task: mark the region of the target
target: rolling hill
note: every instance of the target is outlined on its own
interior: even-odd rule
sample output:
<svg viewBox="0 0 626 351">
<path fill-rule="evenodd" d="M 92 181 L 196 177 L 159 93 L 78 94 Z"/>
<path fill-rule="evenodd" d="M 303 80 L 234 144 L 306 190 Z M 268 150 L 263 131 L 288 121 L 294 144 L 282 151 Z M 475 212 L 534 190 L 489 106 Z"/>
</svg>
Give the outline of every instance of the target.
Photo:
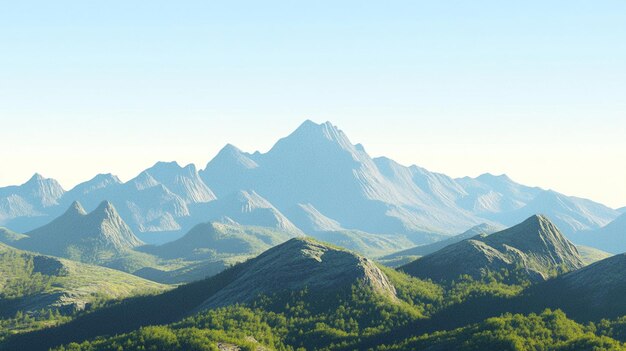
<svg viewBox="0 0 626 351">
<path fill-rule="evenodd" d="M 66 313 L 84 309 L 86 305 L 100 298 L 122 298 L 150 292 L 155 292 L 167 290 L 167 286 L 115 270 L 81 263 L 59 258 L 37 254 L 12 248 L 4 244 L 0 244 L 0 317 L 12 316 L 18 311 L 25 313 L 38 313 L 43 309 L 54 309 Z"/>
</svg>

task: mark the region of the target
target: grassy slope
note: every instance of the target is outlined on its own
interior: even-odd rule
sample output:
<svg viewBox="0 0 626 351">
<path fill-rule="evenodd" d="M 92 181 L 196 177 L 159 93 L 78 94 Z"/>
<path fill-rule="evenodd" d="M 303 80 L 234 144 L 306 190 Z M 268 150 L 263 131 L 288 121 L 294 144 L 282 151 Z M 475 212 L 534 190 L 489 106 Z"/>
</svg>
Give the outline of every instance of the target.
<svg viewBox="0 0 626 351">
<path fill-rule="evenodd" d="M 50 307 L 76 304 L 80 306 L 102 297 L 111 298 L 123 298 L 142 293 L 167 290 L 167 286 L 150 281 L 125 273 L 115 270 L 37 254 L 15 249 L 0 243 L 0 288 L 4 307 L 3 312 L 8 313 L 15 308 L 27 306 L 31 310 Z"/>
<path fill-rule="evenodd" d="M 580 245 L 577 245 L 577 248 L 585 264 L 588 265 L 606 258 L 613 256 L 613 254 L 592 247 Z"/>
</svg>

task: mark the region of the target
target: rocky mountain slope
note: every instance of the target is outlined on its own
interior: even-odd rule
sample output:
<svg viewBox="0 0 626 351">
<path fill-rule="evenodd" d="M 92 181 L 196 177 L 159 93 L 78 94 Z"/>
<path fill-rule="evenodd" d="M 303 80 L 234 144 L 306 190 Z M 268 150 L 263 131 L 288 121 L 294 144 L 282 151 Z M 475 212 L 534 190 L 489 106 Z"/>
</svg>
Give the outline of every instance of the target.
<svg viewBox="0 0 626 351">
<path fill-rule="evenodd" d="M 32 178 L 25 183 L 19 186 L 11 186 L 0 188 L 0 224 L 9 226 L 12 230 L 21 231 L 32 223 L 39 224 L 47 222 L 49 213 L 55 213 L 57 207 L 61 198 L 65 192 L 58 182 L 53 179 L 45 178 L 39 174 L 34 174 Z"/>
<path fill-rule="evenodd" d="M 331 247 L 322 243 L 306 238 L 294 238 L 265 252 L 257 257 L 244 263 L 238 268 L 238 272 L 231 281 L 203 303 L 200 309 L 248 302 L 262 294 L 280 293 L 284 291 L 297 291 L 305 288 L 317 292 L 330 292 L 349 287 L 354 284 L 361 283 L 379 293 L 395 299 L 395 289 L 386 276 L 371 260 L 341 249 Z"/>
<path fill-rule="evenodd" d="M 626 290 L 626 254 L 620 254 L 602 260 L 575 271 L 566 274 L 539 285 L 532 287 L 528 293 L 530 301 L 536 306 L 544 306 L 562 309 L 569 314 L 581 320 L 585 320 L 597 318 L 611 318 L 626 315 L 626 300 L 623 295 Z"/>
<path fill-rule="evenodd" d="M 436 252 L 421 258 L 402 267 L 402 270 L 416 277 L 438 280 L 452 280 L 463 274 L 467 274 L 474 277 L 479 277 L 488 272 L 497 272 L 503 269 L 514 270 L 520 269 L 526 274 L 528 278 L 535 281 L 544 280 L 557 273 L 561 273 L 577 269 L 584 265 L 582 259 L 575 246 L 563 236 L 559 230 L 547 217 L 534 215 L 521 223 L 503 231 L 486 236 L 477 236 L 446 247 Z"/>
<path fill-rule="evenodd" d="M 78 202 L 74 202 L 65 213 L 48 224 L 27 233 L 25 238 L 14 242 L 14 246 L 25 249 L 51 255 L 70 258 L 85 262 L 96 262 L 102 257 L 108 256 L 128 250 L 143 244 L 121 218 L 111 203 L 104 201 L 93 211 L 88 214 Z"/>
</svg>

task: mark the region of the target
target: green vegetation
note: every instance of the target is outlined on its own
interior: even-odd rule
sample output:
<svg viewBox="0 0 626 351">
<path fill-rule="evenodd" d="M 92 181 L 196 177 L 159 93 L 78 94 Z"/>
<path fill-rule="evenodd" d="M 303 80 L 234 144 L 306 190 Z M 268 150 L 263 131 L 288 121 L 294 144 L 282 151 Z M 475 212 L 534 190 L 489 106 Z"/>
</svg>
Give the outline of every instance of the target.
<svg viewBox="0 0 626 351">
<path fill-rule="evenodd" d="M 33 331 L 54 326 L 70 321 L 74 316 L 63 315 L 56 309 L 43 309 L 32 313 L 25 313 L 18 311 L 13 317 L 0 319 L 0 342 L 11 335 Z"/>
<path fill-rule="evenodd" d="M 203 312 L 169 325 L 143 327 L 138 330 L 113 337 L 97 338 L 93 340 L 56 347 L 55 351 L 169 350 L 176 351 L 217 350 L 217 343 L 235 345 L 242 350 L 343 350 L 368 349 L 384 351 L 389 350 L 510 350 L 514 351 L 541 350 L 577 351 L 582 350 L 625 350 L 626 346 L 613 337 L 624 332 L 624 320 L 617 322 L 603 321 L 597 325 L 582 325 L 567 318 L 563 312 L 546 310 L 540 314 L 507 314 L 449 331 L 422 333 L 418 330 L 412 330 L 407 338 L 390 336 L 397 330 L 405 330 L 415 321 L 424 320 L 424 316 L 406 301 L 393 302 L 355 285 L 349 293 L 320 300 L 321 296 L 316 296 L 305 290 L 280 296 L 262 296 L 254 303 L 247 306 L 239 305 L 225 307 Z M 415 297 L 423 295 L 428 299 L 438 296 L 441 291 L 427 283 L 413 281 L 417 286 L 405 286 L 404 294 L 409 287 Z M 369 342 L 380 339 L 387 342 L 371 347 Z"/>
<path fill-rule="evenodd" d="M 3 227 L 0 227 L 0 243 L 4 243 L 9 244 L 16 241 L 20 240 L 26 237 L 26 235 L 17 233 Z"/>
<path fill-rule="evenodd" d="M 40 329 L 68 321 L 82 309 L 97 306 L 101 301 L 163 291 L 169 287 L 124 273 L 109 269 L 31 253 L 15 249 L 0 243 L 0 340 L 11 334 Z"/>
<path fill-rule="evenodd" d="M 307 289 L 270 295 L 262 295 L 246 305 L 235 305 L 202 312 L 175 323 L 177 316 L 184 316 L 201 302 L 205 300 L 230 281 L 244 265 L 239 265 L 211 279 L 181 287 L 160 297 L 141 298 L 97 311 L 59 330 L 60 340 L 73 340 L 75 332 L 93 340 L 65 345 L 57 350 L 142 350 L 156 349 L 179 350 L 209 350 L 218 343 L 230 343 L 245 349 L 255 349 L 259 344 L 269 349 L 283 350 L 310 349 L 357 349 L 364 345 L 371 347 L 372 340 L 390 340 L 389 346 L 417 334 L 416 326 L 423 325 L 449 308 L 475 298 L 509 298 L 517 296 L 524 286 L 504 283 L 508 274 L 488 275 L 482 281 L 464 277 L 446 286 L 415 278 L 386 267 L 381 268 L 395 287 L 397 299 L 379 294 L 364 286 L 357 284 L 348 289 L 332 292 L 312 292 Z M 126 327 L 103 330 L 102 325 L 124 311 Z M 152 306 L 160 307 L 150 310 L 153 315 L 145 314 L 138 316 L 131 311 L 143 311 Z M 33 335 L 33 339 L 51 339 L 50 334 Z M 104 334 L 120 334 L 114 337 L 95 337 Z M 159 327 L 140 329 L 140 326 L 160 325 Z M 176 304 L 169 301 L 186 302 Z M 198 340 L 204 340 L 199 346 Z"/>
<path fill-rule="evenodd" d="M 47 275 L 40 272 L 35 271 L 34 256 L 10 249 L 6 246 L 0 244 L 0 271 L 2 274 L 0 277 L 0 300 L 15 299 L 23 296 L 34 295 L 51 289 L 53 285 L 59 283 L 60 276 L 51 275 Z"/>
<path fill-rule="evenodd" d="M 370 350 L 375 351 L 424 349 L 433 350 L 559 350 L 626 350 L 626 318 L 585 322 L 569 319 L 563 311 L 535 304 L 531 291 L 549 283 L 534 284 L 524 267 L 514 265 L 498 270 L 483 270 L 481 275 L 462 275 L 450 280 L 436 282 L 411 276 L 388 267 L 372 265 L 372 261 L 357 257 L 342 249 L 337 250 L 313 240 L 294 240 L 258 258 L 232 267 L 211 278 L 178 287 L 165 293 L 103 303 L 76 314 L 69 320 L 54 311 L 42 311 L 36 318 L 15 315 L 2 321 L 4 342 L 0 344 L 0 351 L 17 349 L 67 351 L 170 350 L 174 351 L 237 350 Z M 211 309 L 201 308 L 220 296 L 231 304 Z M 227 299 L 240 291 L 247 292 L 245 299 Z M 59 272 L 69 273 L 73 271 L 71 264 L 64 264 Z M 34 332 L 8 337 L 10 333 L 40 329 Z M 276 289 L 266 289 L 265 282 L 276 283 Z M 547 274 L 557 274 L 560 266 L 554 266 Z M 318 281 L 338 283 L 315 286 Z M 360 269 L 345 269 L 351 265 Z M 300 281 L 300 273 L 307 278 Z"/>
<path fill-rule="evenodd" d="M 523 315 L 519 314 L 508 314 L 498 317 L 490 318 L 482 322 L 450 331 L 442 331 L 408 338 L 400 342 L 388 345 L 381 345 L 375 349 L 380 351 L 395 350 L 417 350 L 421 349 L 438 350 L 509 350 L 514 351 L 537 350 L 571 351 L 624 350 L 626 345 L 614 339 L 597 333 L 593 326 L 584 326 L 568 319 L 564 313 L 560 311 L 546 310 L 540 314 Z"/>
</svg>

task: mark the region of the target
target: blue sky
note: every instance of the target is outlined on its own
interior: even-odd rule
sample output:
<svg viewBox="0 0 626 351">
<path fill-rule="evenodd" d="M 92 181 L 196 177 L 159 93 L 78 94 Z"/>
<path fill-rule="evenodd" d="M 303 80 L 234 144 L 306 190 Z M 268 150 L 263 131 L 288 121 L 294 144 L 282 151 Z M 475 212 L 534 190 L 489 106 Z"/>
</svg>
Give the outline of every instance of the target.
<svg viewBox="0 0 626 351">
<path fill-rule="evenodd" d="M 36 171 L 57 179 L 67 188 L 100 172 L 113 172 L 126 180 L 158 160 L 176 160 L 202 167 L 228 141 L 247 151 L 265 150 L 308 118 L 319 122 L 330 120 L 374 155 L 386 155 L 405 164 L 416 164 L 454 176 L 475 175 L 486 172 L 506 173 L 518 181 L 589 198 L 617 207 L 626 203 L 626 1 L 388 1 L 384 2 L 352 1 L 279 2 L 213 1 L 5 1 L 0 3 L 0 163 L 0 186 L 23 182 Z"/>
</svg>

